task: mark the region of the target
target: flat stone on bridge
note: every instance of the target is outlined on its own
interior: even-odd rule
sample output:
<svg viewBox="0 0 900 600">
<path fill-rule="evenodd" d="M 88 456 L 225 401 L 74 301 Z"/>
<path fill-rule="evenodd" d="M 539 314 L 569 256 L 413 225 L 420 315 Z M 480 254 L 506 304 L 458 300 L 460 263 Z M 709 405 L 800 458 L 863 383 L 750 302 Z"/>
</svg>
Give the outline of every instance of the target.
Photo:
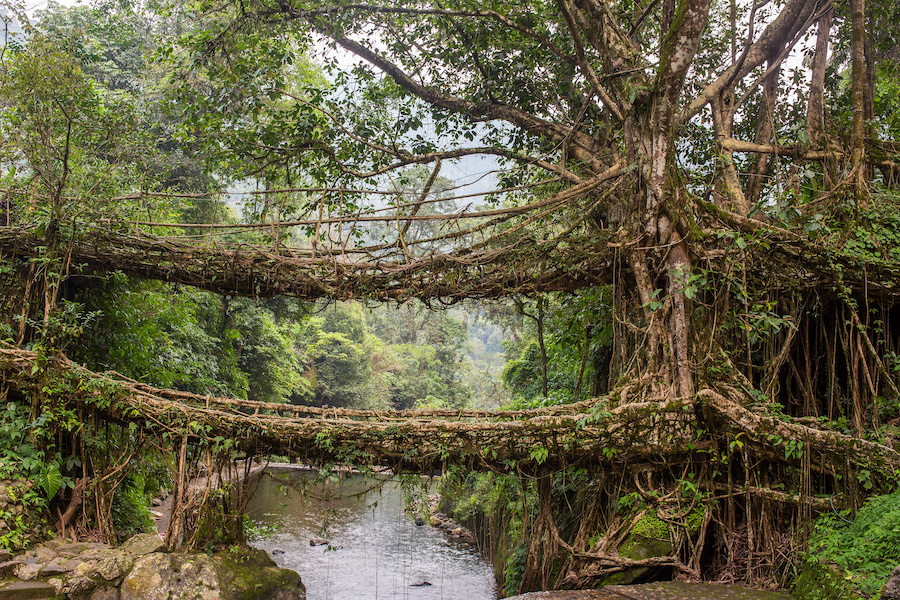
<svg viewBox="0 0 900 600">
<path fill-rule="evenodd" d="M 43 582 L 21 581 L 14 581 L 6 584 L 0 584 L 0 600 L 54 600 L 58 598 L 65 598 L 65 596 L 58 595 L 52 585 Z"/>
<path fill-rule="evenodd" d="M 511 597 L 506 600 L 787 600 L 791 597 L 786 593 L 751 589 L 736 585 L 727 585 L 704 583 L 666 582 L 657 582 L 641 585 L 614 585 L 594 590 L 533 592 Z"/>
</svg>

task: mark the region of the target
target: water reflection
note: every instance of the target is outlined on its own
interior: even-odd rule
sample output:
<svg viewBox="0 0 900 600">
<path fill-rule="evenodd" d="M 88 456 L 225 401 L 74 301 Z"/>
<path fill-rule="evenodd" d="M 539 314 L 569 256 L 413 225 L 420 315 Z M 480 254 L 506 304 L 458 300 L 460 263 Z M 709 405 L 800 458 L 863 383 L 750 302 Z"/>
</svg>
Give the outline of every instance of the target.
<svg viewBox="0 0 900 600">
<path fill-rule="evenodd" d="M 469 545 L 450 540 L 429 525 L 417 527 L 404 512 L 403 495 L 398 482 L 390 480 L 372 490 L 374 481 L 357 476 L 321 485 L 308 486 L 314 479 L 314 474 L 297 471 L 276 471 L 263 478 L 248 507 L 248 514 L 256 525 L 264 528 L 274 526 L 277 530 L 267 537 L 251 540 L 252 545 L 267 550 L 278 565 L 299 572 L 306 586 L 309 600 L 393 599 L 494 600 L 497 596 L 491 565 Z M 310 546 L 310 540 L 319 537 L 327 539 L 328 545 Z M 297 492 L 297 487 L 308 488 L 306 493 Z"/>
</svg>

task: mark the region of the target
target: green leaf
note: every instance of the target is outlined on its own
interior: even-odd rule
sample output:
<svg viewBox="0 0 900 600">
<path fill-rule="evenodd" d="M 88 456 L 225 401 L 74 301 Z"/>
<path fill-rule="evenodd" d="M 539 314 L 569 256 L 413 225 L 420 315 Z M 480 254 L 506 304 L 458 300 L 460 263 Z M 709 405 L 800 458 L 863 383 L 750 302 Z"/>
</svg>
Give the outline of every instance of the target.
<svg viewBox="0 0 900 600">
<path fill-rule="evenodd" d="M 531 449 L 530 454 L 531 459 L 535 461 L 539 465 L 545 462 L 549 455 L 549 450 L 543 446 L 539 446 Z"/>
<path fill-rule="evenodd" d="M 52 499 L 57 493 L 61 487 L 63 482 L 62 475 L 57 465 L 52 464 L 45 465 L 39 474 L 38 478 L 38 482 L 45 492 L 48 499 Z"/>
</svg>

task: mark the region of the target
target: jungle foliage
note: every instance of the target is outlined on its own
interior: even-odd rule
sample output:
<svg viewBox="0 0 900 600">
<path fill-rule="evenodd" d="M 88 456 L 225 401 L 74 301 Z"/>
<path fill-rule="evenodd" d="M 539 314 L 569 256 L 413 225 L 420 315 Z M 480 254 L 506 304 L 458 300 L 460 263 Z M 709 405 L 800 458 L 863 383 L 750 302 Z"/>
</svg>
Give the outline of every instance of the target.
<svg viewBox="0 0 900 600">
<path fill-rule="evenodd" d="M 47 12 L 30 35 L 0 53 L 5 204 L 0 239 L 7 336 L 17 348 L 2 350 L 9 393 L 39 412 L 71 397 L 77 421 L 117 438 L 126 461 L 157 436 L 176 449 L 174 488 L 181 501 L 189 473 L 229 465 L 233 452 L 267 448 L 354 463 L 382 461 L 396 468 L 430 468 L 449 457 L 473 469 L 494 469 L 519 476 L 523 539 L 509 569 L 520 589 L 585 586 L 649 568 L 732 581 L 786 581 L 812 515 L 832 502 L 852 513 L 868 494 L 889 490 L 896 482 L 900 327 L 897 322 L 898 146 L 896 40 L 886 33 L 899 16 L 894 2 L 692 0 L 427 3 L 403 0 L 375 4 L 199 0 L 185 6 L 109 4 Z M 517 410 L 486 415 L 460 409 L 470 398 L 460 376 L 466 335 L 459 319 L 410 310 L 366 312 L 370 301 L 421 300 L 427 305 L 507 298 L 488 310 L 500 324 L 513 322 L 503 378 Z M 118 480 L 94 477 L 117 462 L 82 467 L 100 515 L 109 514 Z M 125 375 L 185 389 L 182 393 L 84 373 L 59 357 L 63 352 Z M 486 187 L 465 188 L 444 170 L 487 156 Z M 577 527 L 562 517 L 574 493 L 586 516 Z M 650 556 L 628 556 L 641 535 L 661 542 Z M 66 457 L 81 442 L 62 427 L 56 450 Z M 296 449 L 272 432 L 278 429 L 308 444 Z M 176 518 L 168 541 L 192 528 Z M 172 282 L 220 295 L 187 294 Z M 171 418 L 173 397 L 182 400 L 182 416 Z M 247 215 L 235 216 L 236 195 Z"/>
<path fill-rule="evenodd" d="M 813 599 L 820 593 L 823 597 L 830 593 L 839 593 L 845 588 L 850 593 L 858 593 L 867 598 L 881 597 L 882 589 L 896 567 L 885 557 L 895 556 L 900 539 L 900 529 L 897 522 L 900 517 L 900 494 L 894 493 L 870 499 L 855 515 L 842 515 L 835 511 L 820 518 L 815 525 L 815 533 L 811 536 L 807 561 L 823 569 L 836 568 L 843 580 L 834 585 L 834 591 L 826 586 L 810 586 L 804 593 Z"/>
<path fill-rule="evenodd" d="M 321 303 L 219 296 L 161 282 L 138 280 L 120 272 L 88 277 L 53 252 L 46 259 L 22 262 L 4 256 L 0 265 L 4 289 L 3 341 L 51 355 L 63 352 L 96 370 L 112 372 L 153 385 L 195 393 L 267 402 L 364 408 L 461 407 L 471 399 L 462 379 L 478 368 L 465 360 L 466 325 L 449 315 L 406 309 L 405 316 L 418 318 L 416 327 L 386 307 L 370 308 L 361 303 Z M 237 211 L 214 192 L 229 178 L 260 175 L 244 162 L 227 167 L 199 154 L 197 141 L 176 136 L 185 123 L 165 108 L 166 74 L 153 57 L 161 42 L 185 30 L 184 13 L 153 12 L 146 7 L 104 3 L 66 8 L 51 3 L 31 24 L 18 12 L 28 34 L 8 37 L 2 53 L 3 182 L 2 225 L 30 222 L 44 243 L 54 247 L 59 237 L 92 230 L 103 220 L 125 217 L 208 223 L 238 220 Z M 39 482 L 19 499 L 34 509 L 28 515 L 7 515 L 12 529 L 2 532 L 3 547 L 22 547 L 32 536 L 35 518 L 49 519 L 50 507 L 77 507 L 84 492 L 107 521 L 98 524 L 114 537 L 153 526 L 148 510 L 149 495 L 174 484 L 168 470 L 175 467 L 163 444 L 156 453 L 132 430 L 121 431 L 64 407 L 14 396 L 4 385 L 2 395 L 10 400 L 1 425 L 6 431 L 1 477 Z M 109 487 L 76 488 L 90 473 L 122 467 L 109 457 L 111 443 L 129 463 L 128 473 L 111 479 Z M 244 216 L 252 222 L 269 205 L 244 202 Z M 296 77 L 319 83 L 322 78 L 311 65 Z M 91 526 L 94 511 L 81 511 L 78 529 Z M 10 191 L 20 185 L 30 186 L 30 193 L 19 197 Z M 32 283 L 22 288 L 18 273 L 22 268 Z M 253 233 L 235 237 L 252 243 Z M 22 7 L 10 6 L 10 18 Z"/>
</svg>

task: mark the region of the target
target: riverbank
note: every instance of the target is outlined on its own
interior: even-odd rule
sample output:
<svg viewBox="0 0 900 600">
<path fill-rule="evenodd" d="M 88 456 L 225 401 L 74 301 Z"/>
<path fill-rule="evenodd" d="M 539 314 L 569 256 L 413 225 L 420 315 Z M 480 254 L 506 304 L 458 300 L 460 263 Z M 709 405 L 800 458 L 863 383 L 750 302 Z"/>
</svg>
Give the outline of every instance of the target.
<svg viewBox="0 0 900 600">
<path fill-rule="evenodd" d="M 212 484 L 213 489 L 223 484 L 230 484 L 242 480 L 251 480 L 259 475 L 267 469 L 298 470 L 309 470 L 310 468 L 304 465 L 285 463 L 267 463 L 255 462 L 250 465 L 249 469 L 243 468 L 240 473 L 230 477 L 220 478 L 216 476 Z M 174 497 L 170 492 L 161 497 L 154 498 L 152 502 L 151 511 L 157 531 L 161 537 L 165 537 L 171 519 Z M 188 486 L 187 494 L 197 494 L 206 489 L 209 484 L 209 477 L 201 476 L 192 480 Z"/>
</svg>

